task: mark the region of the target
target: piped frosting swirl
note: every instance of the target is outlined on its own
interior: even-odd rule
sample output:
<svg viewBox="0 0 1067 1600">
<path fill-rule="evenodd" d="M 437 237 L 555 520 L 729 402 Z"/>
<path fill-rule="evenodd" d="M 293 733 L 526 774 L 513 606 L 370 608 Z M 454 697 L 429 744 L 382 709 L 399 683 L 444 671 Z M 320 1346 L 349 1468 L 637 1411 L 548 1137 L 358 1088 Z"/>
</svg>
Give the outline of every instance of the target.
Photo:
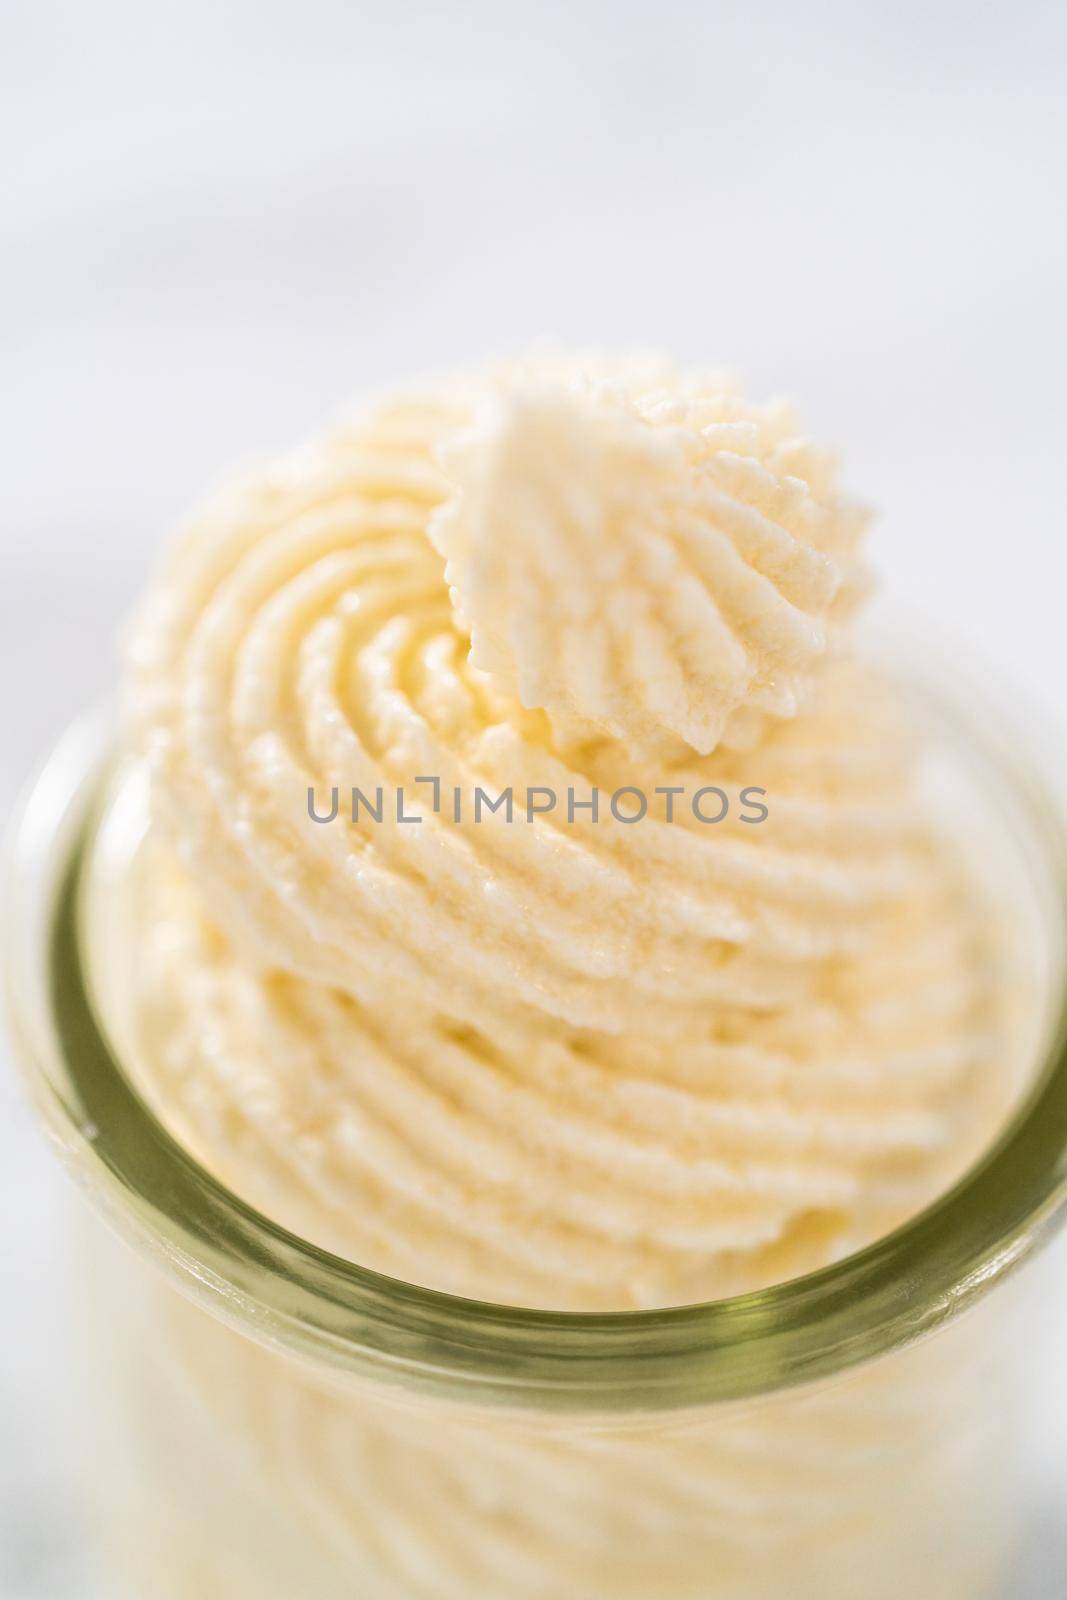
<svg viewBox="0 0 1067 1600">
<path fill-rule="evenodd" d="M 749 407 L 724 387 L 625 368 L 583 379 L 537 365 L 422 386 L 370 405 L 327 439 L 212 504 L 179 541 L 136 622 L 130 652 L 132 728 L 151 773 L 155 835 L 138 871 L 134 971 L 138 1076 L 167 1119 L 223 1180 L 290 1227 L 382 1271 L 481 1298 L 584 1310 L 700 1300 L 781 1280 L 868 1242 L 925 1204 L 971 1160 L 1011 1091 L 996 1069 L 1001 1040 L 982 907 L 920 804 L 912 742 L 890 691 L 839 644 L 862 580 L 855 547 L 861 521 L 781 409 Z M 639 828 L 561 806 L 530 821 L 436 811 L 414 780 L 431 774 L 445 793 L 545 788 L 590 802 L 593 792 L 764 788 L 770 816 L 759 827 L 651 813 Z M 414 826 L 392 814 L 312 824 L 304 799 L 405 786 Z"/>
<path fill-rule="evenodd" d="M 557 732 L 573 739 L 604 733 L 634 748 L 683 746 L 707 756 L 729 729 L 759 713 L 793 716 L 811 670 L 825 656 L 832 630 L 853 607 L 861 582 L 855 554 L 864 514 L 836 490 L 832 464 L 796 434 L 788 408 L 747 406 L 728 387 L 683 382 L 632 395 L 618 382 L 558 381 L 492 385 L 471 428 L 444 448 L 444 466 L 455 491 L 431 520 L 430 537 L 444 556 L 458 623 L 472 636 L 471 660 L 516 693 L 523 706 L 547 710 Z"/>
</svg>

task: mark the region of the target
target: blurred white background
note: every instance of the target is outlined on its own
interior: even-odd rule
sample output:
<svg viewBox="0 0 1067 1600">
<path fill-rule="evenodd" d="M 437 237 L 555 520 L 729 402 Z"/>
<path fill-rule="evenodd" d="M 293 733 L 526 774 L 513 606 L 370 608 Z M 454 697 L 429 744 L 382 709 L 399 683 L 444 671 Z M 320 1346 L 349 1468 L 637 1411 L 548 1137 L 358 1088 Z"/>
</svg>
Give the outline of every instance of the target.
<svg viewBox="0 0 1067 1600">
<path fill-rule="evenodd" d="M 559 3 L 483 6 L 193 0 L 178 4 L 2 3 L 4 409 L 1 805 L 69 717 L 114 680 L 113 634 L 167 527 L 210 481 L 240 461 L 287 446 L 367 383 L 516 346 L 546 332 L 582 342 L 663 344 L 682 357 L 736 367 L 756 397 L 783 389 L 798 397 L 813 432 L 841 445 L 850 484 L 880 508 L 874 552 L 891 585 L 933 626 L 974 645 L 1063 722 L 1067 320 L 1067 12 L 1062 5 L 869 4 Z M 0 1247 L 5 1253 L 5 1312 L 0 1321 L 0 1593 L 4 1600 L 80 1600 L 90 1593 L 72 1509 L 66 1350 L 73 1336 L 61 1283 L 67 1196 L 5 1075 L 0 1080 Z M 1059 1298 L 1031 1339 L 1042 1398 L 1032 1417 L 1032 1522 L 1023 1572 L 1005 1600 L 1063 1600 L 1067 1575 L 1067 1249 L 1058 1252 Z"/>
</svg>

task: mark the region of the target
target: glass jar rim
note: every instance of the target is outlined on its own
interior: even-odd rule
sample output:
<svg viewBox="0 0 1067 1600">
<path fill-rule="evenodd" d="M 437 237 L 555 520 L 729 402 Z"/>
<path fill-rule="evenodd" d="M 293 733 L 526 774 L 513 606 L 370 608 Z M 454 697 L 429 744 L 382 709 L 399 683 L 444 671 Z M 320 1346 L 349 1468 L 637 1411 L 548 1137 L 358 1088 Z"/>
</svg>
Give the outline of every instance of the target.
<svg viewBox="0 0 1067 1600">
<path fill-rule="evenodd" d="M 101 1211 L 214 1313 L 254 1338 L 331 1369 L 469 1400 L 543 1410 L 624 1411 L 699 1406 L 755 1397 L 822 1379 L 910 1343 L 967 1309 L 1044 1243 L 1067 1207 L 1067 1001 L 1060 973 L 1054 1030 L 1035 1084 L 988 1151 L 956 1185 L 910 1221 L 862 1250 L 814 1273 L 754 1292 L 702 1304 L 606 1313 L 557 1312 L 481 1302 L 389 1278 L 323 1250 L 271 1221 L 228 1190 L 175 1140 L 131 1084 L 96 1019 L 80 945 L 79 903 L 107 771 L 110 715 L 99 712 L 77 724 L 57 746 L 19 807 L 7 852 L 5 975 L 9 1014 L 31 1094 L 54 1143 Z M 996 723 L 969 715 L 966 737 L 1001 781 L 1010 755 L 1011 787 L 1036 838 L 1061 918 L 1067 903 L 1067 827 L 1047 785 Z M 962 710 L 939 691 L 934 696 L 958 729 Z"/>
</svg>

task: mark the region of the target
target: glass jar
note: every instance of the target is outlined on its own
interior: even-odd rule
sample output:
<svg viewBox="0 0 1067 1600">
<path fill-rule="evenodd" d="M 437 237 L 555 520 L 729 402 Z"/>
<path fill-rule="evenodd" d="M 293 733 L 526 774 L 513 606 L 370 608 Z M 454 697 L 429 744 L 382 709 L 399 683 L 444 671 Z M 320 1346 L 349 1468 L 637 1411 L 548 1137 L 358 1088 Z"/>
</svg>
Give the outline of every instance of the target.
<svg viewBox="0 0 1067 1600">
<path fill-rule="evenodd" d="M 100 1016 L 85 939 L 84 895 L 103 833 L 137 826 L 116 789 L 97 724 L 79 727 L 59 747 L 22 808 L 9 868 L 8 999 L 31 1090 L 59 1151 L 129 1249 L 98 1227 L 87 1244 L 96 1423 L 90 1479 L 104 1536 L 132 1594 L 157 1600 L 351 1600 L 857 1600 L 951 1600 L 993 1594 L 1009 1555 L 1014 1524 L 1011 1428 L 1020 1355 L 1021 1266 L 1050 1234 L 1067 1198 L 1067 1066 L 1062 1005 L 1067 843 L 1058 808 L 1002 734 L 924 694 L 944 762 L 930 792 L 979 818 L 1000 857 L 1002 902 L 1034 986 L 1038 1066 L 1021 1107 L 982 1162 L 930 1210 L 871 1247 L 807 1278 L 714 1304 L 605 1315 L 561 1314 L 482 1304 L 380 1277 L 289 1234 L 230 1194 L 174 1141 L 129 1082 Z"/>
</svg>

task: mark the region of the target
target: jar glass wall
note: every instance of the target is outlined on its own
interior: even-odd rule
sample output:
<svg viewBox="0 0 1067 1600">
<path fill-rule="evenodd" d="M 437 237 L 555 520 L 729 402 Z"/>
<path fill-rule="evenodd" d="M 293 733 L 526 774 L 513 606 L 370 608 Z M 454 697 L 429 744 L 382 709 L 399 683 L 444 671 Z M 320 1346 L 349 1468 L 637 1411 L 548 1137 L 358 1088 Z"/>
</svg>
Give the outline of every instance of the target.
<svg viewBox="0 0 1067 1600">
<path fill-rule="evenodd" d="M 1025 1262 L 1057 1223 L 1067 1186 L 1067 1072 L 1062 1023 L 1065 851 L 1058 809 L 997 736 L 937 709 L 951 780 L 996 841 L 1004 905 L 1033 985 L 1041 1042 L 1030 1092 L 992 1150 L 948 1196 L 889 1238 L 815 1275 L 738 1299 L 659 1311 L 577 1316 L 478 1304 L 381 1277 L 286 1233 L 223 1188 L 172 1139 L 127 1079 L 101 1018 L 91 973 L 109 952 L 87 949 L 85 903 L 104 832 L 124 813 L 95 727 L 80 728 L 58 750 L 23 808 L 9 873 L 8 997 L 32 1092 L 59 1150 L 132 1251 L 97 1233 L 87 1247 L 99 1426 L 91 1479 L 114 1560 L 135 1593 L 159 1596 L 440 1597 L 682 1600 L 849 1599 L 920 1593 L 929 1600 L 994 1593 L 1013 1526 L 1010 1436 Z"/>
<path fill-rule="evenodd" d="M 95 1514 L 129 1594 L 171 1600 L 348 1600 L 355 1594 L 370 1600 L 534 1600 L 683 1600 L 897 1600 L 906 1593 L 940 1600 L 996 1594 L 1012 1555 L 1016 1523 L 1011 1342 L 1023 1280 L 924 1341 L 808 1387 L 703 1406 L 578 1415 L 411 1393 L 336 1372 L 256 1344 L 188 1300 L 102 1233 L 90 1252 L 96 1293 Z"/>
</svg>

